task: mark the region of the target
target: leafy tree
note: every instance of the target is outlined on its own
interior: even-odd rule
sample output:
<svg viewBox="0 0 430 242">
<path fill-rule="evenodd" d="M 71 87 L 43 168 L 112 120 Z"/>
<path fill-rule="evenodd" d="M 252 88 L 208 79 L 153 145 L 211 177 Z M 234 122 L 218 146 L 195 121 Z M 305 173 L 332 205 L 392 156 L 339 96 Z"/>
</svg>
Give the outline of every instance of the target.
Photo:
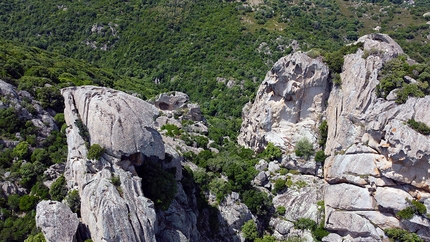
<svg viewBox="0 0 430 242">
<path fill-rule="evenodd" d="M 312 143 L 306 138 L 305 137 L 303 138 L 297 142 L 295 150 L 295 154 L 300 157 L 304 157 L 306 160 L 309 159 L 310 156 L 314 154 L 315 151 L 314 151 Z"/>
<path fill-rule="evenodd" d="M 246 240 L 250 241 L 254 241 L 257 237 L 258 239 L 258 234 L 257 227 L 254 221 L 252 219 L 248 221 L 244 223 L 244 224 L 242 227 L 242 232 Z"/>
<path fill-rule="evenodd" d="M 317 162 L 324 163 L 324 162 L 326 158 L 325 154 L 323 150 L 320 150 L 316 152 L 315 157 L 315 161 Z"/>
<path fill-rule="evenodd" d="M 273 160 L 278 159 L 282 157 L 282 152 L 280 148 L 276 147 L 273 143 L 269 142 L 265 150 L 259 154 L 259 157 L 270 160 Z"/>
<path fill-rule="evenodd" d="M 35 208 L 36 205 L 38 201 L 38 199 L 36 196 L 26 195 L 22 195 L 24 196 L 20 197 L 19 206 L 20 210 L 23 211 L 29 211 Z"/>
<path fill-rule="evenodd" d="M 29 235 L 29 237 L 25 240 L 23 241 L 26 242 L 46 242 L 46 241 L 42 232 L 39 233 L 35 235 Z"/>
<path fill-rule="evenodd" d="M 62 175 L 53 183 L 52 184 L 50 188 L 50 193 L 49 191 L 52 200 L 58 201 L 62 201 L 67 194 L 66 181 L 64 176 Z"/>
<path fill-rule="evenodd" d="M 69 206 L 72 212 L 77 213 L 80 218 L 80 212 L 81 202 L 78 190 L 73 190 L 69 192 L 66 198 L 67 205 Z"/>
<path fill-rule="evenodd" d="M 26 159 L 30 158 L 31 152 L 29 148 L 29 144 L 28 143 L 24 141 L 25 142 L 20 142 L 13 150 L 14 155 L 20 159 Z"/>
</svg>

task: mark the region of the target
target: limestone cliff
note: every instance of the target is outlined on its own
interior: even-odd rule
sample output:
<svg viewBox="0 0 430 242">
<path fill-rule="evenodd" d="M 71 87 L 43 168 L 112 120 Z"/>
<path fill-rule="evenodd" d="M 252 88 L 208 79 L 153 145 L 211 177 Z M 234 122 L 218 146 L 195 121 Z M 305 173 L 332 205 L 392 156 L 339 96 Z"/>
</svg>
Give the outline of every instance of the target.
<svg viewBox="0 0 430 242">
<path fill-rule="evenodd" d="M 386 237 L 383 230 L 387 228 L 400 227 L 416 233 L 425 240 L 430 240 L 429 219 L 424 215 L 415 214 L 412 219 L 402 219 L 396 216 L 397 212 L 410 206 L 410 201 L 416 200 L 428 206 L 430 198 L 429 180 L 430 152 L 430 137 L 419 133 L 409 127 L 405 122 L 412 118 L 429 125 L 430 97 L 418 98 L 409 98 L 406 103 L 401 105 L 377 97 L 375 91 L 376 86 L 379 82 L 378 73 L 386 62 L 402 54 L 402 48 L 388 36 L 381 34 L 372 34 L 361 37 L 358 41 L 364 44 L 357 52 L 345 56 L 341 75 L 342 84 L 329 90 L 328 69 L 319 59 L 313 59 L 302 53 L 297 53 L 281 58 L 268 73 L 257 94 L 255 101 L 244 108 L 242 129 L 238 139 L 239 143 L 256 150 L 262 150 L 268 142 L 272 142 L 284 151 L 281 166 L 298 170 L 302 173 L 318 174 L 312 157 L 307 161 L 300 159 L 293 153 L 295 144 L 301 137 L 305 137 L 314 143 L 314 148 L 317 148 L 318 125 L 322 119 L 326 119 L 328 124 L 328 137 L 325 150 L 327 157 L 324 167 L 324 179 L 326 183 L 322 190 L 325 203 L 325 228 L 333 233 L 325 241 L 341 241 L 341 237 L 347 238 L 353 241 L 379 241 Z M 296 199 L 301 202 L 300 195 Z"/>
</svg>

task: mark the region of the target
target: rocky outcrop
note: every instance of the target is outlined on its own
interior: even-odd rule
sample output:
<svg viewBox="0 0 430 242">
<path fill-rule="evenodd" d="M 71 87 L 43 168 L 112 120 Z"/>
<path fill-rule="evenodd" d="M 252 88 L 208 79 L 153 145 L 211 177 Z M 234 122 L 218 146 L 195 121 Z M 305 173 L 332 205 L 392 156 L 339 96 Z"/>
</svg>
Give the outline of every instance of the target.
<svg viewBox="0 0 430 242">
<path fill-rule="evenodd" d="M 62 203 L 55 201 L 49 201 L 45 200 L 40 202 L 37 206 L 36 211 L 36 226 L 42 229 L 42 231 L 47 242 L 55 242 L 59 241 L 70 242 L 76 242 L 76 235 L 79 224 L 79 220 L 76 214 L 72 212 L 68 206 Z"/>
<path fill-rule="evenodd" d="M 21 90 L 22 91 L 17 90 L 14 86 L 1 80 L 0 81 L 0 96 L 4 97 L 0 102 L 0 109 L 13 108 L 18 116 L 22 120 L 30 121 L 38 130 L 38 134 L 36 138 L 40 141 L 49 136 L 51 132 L 59 129 L 55 123 L 54 118 L 55 112 L 50 109 L 51 113 L 42 108 L 41 102 L 35 100 L 33 96 L 29 92 Z M 6 140 L 0 140 L 0 143 L 4 143 L 6 147 L 14 147 L 17 143 L 17 142 Z M 15 137 L 19 140 L 23 140 L 20 134 L 18 132 Z"/>
<path fill-rule="evenodd" d="M 317 140 L 316 126 L 319 122 L 319 118 L 325 108 L 325 101 L 328 96 L 329 91 L 328 78 L 329 71 L 326 65 L 319 59 L 313 59 L 303 53 L 297 52 L 278 60 L 271 70 L 267 74 L 257 93 L 254 103 L 244 107 L 243 114 L 243 121 L 238 139 L 239 144 L 257 151 L 263 150 L 269 141 L 282 148 L 287 152 L 293 151 L 295 143 L 302 138 L 305 137 L 314 142 Z"/>
<path fill-rule="evenodd" d="M 409 98 L 405 104 L 396 104 L 394 94 L 387 100 L 377 97 L 375 89 L 379 82 L 378 73 L 386 62 L 403 54 L 403 49 L 388 36 L 383 34 L 372 34 L 361 37 L 358 41 L 364 44 L 356 52 L 345 56 L 340 87 L 334 85 L 328 97 L 327 78 L 327 67 L 317 59 L 312 59 L 301 53 L 296 53 L 280 59 L 268 74 L 259 89 L 254 103 L 246 106 L 243 112 L 243 122 L 238 142 L 257 151 L 262 150 L 269 141 L 284 150 L 281 167 L 295 170 L 303 174 L 318 175 L 319 168 L 312 159 L 307 161 L 295 156 L 293 152 L 295 143 L 303 136 L 315 144 L 317 134 L 316 129 L 322 117 L 326 119 L 328 126 L 328 137 L 325 149 L 326 159 L 324 167 L 324 179 L 328 184 L 324 187 L 322 196 L 325 203 L 325 227 L 332 233 L 330 237 L 333 241 L 347 239 L 354 241 L 380 241 L 386 237 L 382 229 L 397 227 L 401 227 L 417 233 L 425 240 L 430 240 L 430 234 L 427 224 L 429 219 L 416 213 L 412 219 L 400 219 L 396 213 L 410 206 L 413 199 L 428 205 L 430 195 L 430 179 L 429 175 L 430 163 L 430 137 L 419 133 L 405 124 L 411 118 L 429 125 L 430 97 L 418 98 Z M 253 182 L 257 185 L 264 185 L 267 173 L 260 173 Z M 290 207 L 300 206 L 304 202 L 298 198 L 286 204 Z M 276 206 L 281 195 L 273 200 Z M 405 77 L 411 83 L 411 78 Z"/>
<path fill-rule="evenodd" d="M 141 189 L 141 178 L 133 175 L 133 164 L 139 165 L 143 158 L 152 156 L 164 159 L 165 152 L 161 137 L 152 127 L 153 117 L 159 112 L 155 107 L 139 99 L 121 92 L 106 88 L 85 86 L 62 89 L 62 93 L 65 99 L 65 119 L 67 124 L 68 158 L 65 175 L 68 181 L 68 186 L 78 188 L 81 199 L 81 209 L 82 221 L 88 228 L 94 241 L 155 241 L 156 216 L 153 202 L 144 196 Z M 88 151 L 85 141 L 79 133 L 83 133 L 77 125 L 77 119 L 87 126 L 91 144 L 98 144 L 105 148 L 106 152 L 99 160 L 88 160 L 87 155 Z M 113 177 L 118 177 L 122 184 L 114 186 L 111 181 Z"/>
</svg>

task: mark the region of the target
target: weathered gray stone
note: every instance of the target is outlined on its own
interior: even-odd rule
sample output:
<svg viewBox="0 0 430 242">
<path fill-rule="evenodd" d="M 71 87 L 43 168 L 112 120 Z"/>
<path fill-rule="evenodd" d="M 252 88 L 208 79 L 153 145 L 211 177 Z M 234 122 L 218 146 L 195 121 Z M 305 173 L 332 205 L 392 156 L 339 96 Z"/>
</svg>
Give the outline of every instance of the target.
<svg viewBox="0 0 430 242">
<path fill-rule="evenodd" d="M 36 226 L 41 229 L 47 242 L 56 242 L 60 241 L 69 242 L 75 242 L 77 229 L 79 225 L 79 220 L 76 214 L 72 212 L 68 206 L 60 202 L 54 201 L 43 200 L 37 205 L 36 210 Z"/>
<path fill-rule="evenodd" d="M 315 221 L 320 221 L 320 215 L 318 211 L 318 207 L 317 202 L 323 200 L 323 190 L 324 184 L 323 180 L 315 177 L 306 175 L 302 175 L 293 178 L 294 183 L 300 180 L 306 184 L 304 187 L 300 188 L 296 186 L 287 189 L 287 191 L 281 194 L 277 195 L 272 199 L 274 207 L 283 206 L 286 208 L 286 213 L 282 216 L 291 221 L 294 221 L 300 218 L 309 218 Z"/>
<path fill-rule="evenodd" d="M 346 184 L 337 184 L 325 187 L 324 197 L 325 205 L 337 209 L 353 211 L 362 210 L 371 210 L 376 209 L 376 205 L 373 197 L 369 193 L 368 189 L 359 187 L 354 185 Z"/>
<path fill-rule="evenodd" d="M 153 120 L 158 114 L 158 109 L 146 102 L 142 100 L 122 92 L 107 88 L 97 87 L 84 86 L 80 87 L 73 87 L 62 89 L 62 94 L 65 98 L 66 112 L 70 113 L 65 116 L 66 122 L 69 126 L 75 123 L 77 119 L 81 119 L 87 127 L 89 131 L 91 144 L 98 144 L 106 149 L 107 153 L 116 157 L 129 156 L 140 152 L 149 157 L 154 155 L 164 160 L 164 147 L 161 137 L 158 132 L 153 129 L 154 125 Z"/>
<path fill-rule="evenodd" d="M 302 138 L 305 137 L 312 141 L 316 141 L 317 135 L 315 132 L 315 128 L 318 122 L 318 117 L 325 108 L 325 100 L 328 94 L 328 69 L 321 60 L 313 59 L 302 53 L 296 52 L 277 61 L 271 70 L 267 74 L 257 93 L 254 103 L 245 107 L 243 113 L 243 121 L 240 134 L 237 140 L 240 144 L 258 151 L 263 150 L 268 142 L 272 142 L 276 145 L 287 151 L 293 151 L 295 143 Z"/>
<path fill-rule="evenodd" d="M 268 181 L 268 179 L 264 171 L 260 171 L 262 172 L 259 172 L 257 176 L 254 179 L 254 184 L 258 186 L 262 186 L 266 184 Z"/>
<path fill-rule="evenodd" d="M 164 93 L 159 95 L 156 99 L 154 103 L 156 107 L 162 110 L 168 110 L 170 111 L 175 110 L 182 107 L 189 101 L 189 97 L 187 94 L 180 92 L 172 92 L 170 93 Z"/>
<path fill-rule="evenodd" d="M 388 209 L 392 209 L 396 211 L 399 211 L 409 206 L 409 202 L 407 202 L 407 199 L 412 201 L 413 197 L 403 190 L 397 188 L 387 187 L 378 187 L 376 190 L 374 197 L 378 205 L 384 208 Z"/>
<path fill-rule="evenodd" d="M 65 118 L 67 125 L 68 157 L 65 174 L 69 187 L 77 187 L 81 198 L 81 209 L 82 223 L 87 226 L 94 241 L 155 241 L 156 216 L 153 202 L 144 196 L 141 189 L 141 179 L 124 170 L 121 166 L 131 161 L 138 165 L 143 155 L 164 158 L 164 147 L 160 135 L 152 128 L 153 116 L 159 112 L 156 108 L 141 100 L 121 92 L 106 88 L 84 86 L 63 89 L 62 93 L 65 98 Z M 89 161 L 86 156 L 88 152 L 84 140 L 79 134 L 79 130 L 75 122 L 80 118 L 87 126 L 91 137 L 90 144 L 97 143 L 104 147 L 107 151 L 101 159 Z M 119 177 L 121 184 L 119 188 L 115 187 L 111 181 L 113 176 Z"/>
<path fill-rule="evenodd" d="M 377 231 L 370 221 L 355 213 L 356 212 L 351 212 L 331 210 L 326 209 L 326 228 L 331 231 L 335 231 L 341 235 L 346 235 L 348 234 L 355 238 L 356 237 L 369 237 L 373 238 L 373 241 L 381 241 L 381 240 Z"/>
<path fill-rule="evenodd" d="M 234 192 L 229 194 L 219 206 L 219 209 L 223 218 L 227 223 L 229 228 L 240 231 L 244 223 L 251 219 L 252 219 L 252 215 L 247 206 L 239 201 L 239 194 Z"/>
</svg>

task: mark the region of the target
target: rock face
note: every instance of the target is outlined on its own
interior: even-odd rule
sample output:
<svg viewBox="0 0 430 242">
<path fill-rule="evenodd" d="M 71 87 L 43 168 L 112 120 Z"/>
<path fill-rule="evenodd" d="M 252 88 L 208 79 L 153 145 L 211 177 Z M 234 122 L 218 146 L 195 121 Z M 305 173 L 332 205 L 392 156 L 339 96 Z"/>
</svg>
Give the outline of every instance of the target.
<svg viewBox="0 0 430 242">
<path fill-rule="evenodd" d="M 198 220 L 209 223 L 209 216 L 201 215 L 193 190 L 182 188 L 182 158 L 169 142 L 164 143 L 162 135 L 156 131 L 158 117 L 161 109 L 130 95 L 107 88 L 88 86 L 61 89 L 65 100 L 65 118 L 67 125 L 68 158 L 65 169 L 65 175 L 67 179 L 69 188 L 78 189 L 81 199 L 81 221 L 88 229 L 92 240 L 97 242 L 124 241 L 236 241 L 238 237 L 235 232 L 224 228 L 228 223 L 220 228 L 226 232 L 220 236 L 223 239 L 213 238 L 206 234 L 205 229 L 197 228 Z M 164 211 L 155 208 L 154 204 L 142 191 L 142 178 L 138 176 L 141 166 L 148 161 L 157 162 L 164 170 L 176 170 L 175 177 L 177 184 L 177 192 L 168 209 Z M 98 144 L 104 148 L 105 152 L 100 159 L 96 160 L 87 159 L 88 145 Z M 182 107 L 182 101 L 187 100 L 183 95 L 179 95 L 175 108 Z M 217 213 L 217 217 L 221 222 L 225 221 L 223 214 Z M 86 135 L 82 127 L 84 124 L 88 130 Z M 174 112 L 177 110 L 168 110 L 163 112 Z M 114 183 L 113 179 L 121 181 Z M 236 223 L 241 226 L 240 220 Z"/>
<path fill-rule="evenodd" d="M 79 220 L 76 214 L 72 212 L 68 206 L 62 203 L 55 201 L 49 201 L 45 200 L 40 202 L 37 206 L 36 211 L 37 214 L 36 219 L 36 223 L 37 227 L 42 228 L 42 231 L 47 242 L 55 242 L 59 241 L 70 242 L 76 242 L 76 234 L 79 224 Z"/>
<path fill-rule="evenodd" d="M 418 98 L 409 98 L 405 104 L 397 105 L 392 97 L 387 100 L 376 97 L 375 88 L 379 82 L 378 73 L 386 62 L 403 54 L 402 48 L 388 36 L 381 34 L 372 34 L 361 37 L 357 42 L 363 43 L 363 47 L 356 52 L 345 56 L 341 75 L 342 82 L 341 87 L 334 86 L 329 95 L 326 106 L 324 105 L 327 95 L 327 69 L 323 63 L 298 53 L 280 59 L 268 74 L 259 89 L 254 104 L 245 107 L 239 143 L 258 151 L 263 149 L 268 142 L 272 142 L 284 151 L 282 166 L 289 169 L 295 169 L 302 173 L 312 174 L 315 168 L 307 162 L 301 162 L 292 153 L 296 141 L 301 137 L 305 137 L 315 144 L 317 135 L 315 131 L 322 115 L 327 120 L 328 126 L 328 137 L 324 153 L 329 156 L 324 164 L 324 179 L 328 184 L 324 187 L 323 196 L 325 203 L 325 228 L 333 233 L 328 237 L 337 240 L 348 239 L 352 241 L 380 241 L 386 237 L 383 230 L 387 228 L 400 227 L 416 233 L 425 240 L 430 240 L 428 220 L 425 216 L 416 214 L 409 220 L 396 218 L 396 213 L 410 206 L 412 199 L 427 204 L 430 196 L 430 137 L 419 133 L 407 126 L 406 122 L 412 118 L 430 126 L 430 119 L 428 113 L 430 109 L 430 97 Z M 288 206 L 294 206 L 293 202 Z"/>
<path fill-rule="evenodd" d="M 144 196 L 141 189 L 141 178 L 125 170 L 133 171 L 133 164 L 138 164 L 143 156 L 153 156 L 163 159 L 165 152 L 161 137 L 152 127 L 153 117 L 159 112 L 155 107 L 141 100 L 124 93 L 105 88 L 85 86 L 62 89 L 62 94 L 65 99 L 65 119 L 67 124 L 68 158 L 65 174 L 69 187 L 78 188 L 81 199 L 81 209 L 82 221 L 88 228 L 94 241 L 155 241 L 156 221 L 156 216 L 153 202 Z M 88 150 L 84 140 L 81 136 L 76 120 L 81 120 L 88 128 L 91 144 L 98 144 L 105 148 L 106 152 L 100 160 L 87 160 L 87 154 Z M 114 176 L 120 178 L 121 184 L 118 188 L 110 181 Z"/>
<path fill-rule="evenodd" d="M 329 91 L 328 78 L 329 70 L 321 60 L 309 58 L 305 53 L 296 52 L 277 61 L 271 70 L 267 74 L 265 79 L 259 88 L 254 103 L 250 106 L 245 106 L 243 113 L 243 121 L 240 134 L 237 140 L 240 144 L 258 151 L 264 149 L 268 142 L 271 142 L 287 151 L 292 151 L 296 142 L 302 138 L 305 137 L 312 141 L 316 140 L 315 126 L 319 122 L 318 118 L 325 109 L 325 101 L 328 96 Z"/>
</svg>

